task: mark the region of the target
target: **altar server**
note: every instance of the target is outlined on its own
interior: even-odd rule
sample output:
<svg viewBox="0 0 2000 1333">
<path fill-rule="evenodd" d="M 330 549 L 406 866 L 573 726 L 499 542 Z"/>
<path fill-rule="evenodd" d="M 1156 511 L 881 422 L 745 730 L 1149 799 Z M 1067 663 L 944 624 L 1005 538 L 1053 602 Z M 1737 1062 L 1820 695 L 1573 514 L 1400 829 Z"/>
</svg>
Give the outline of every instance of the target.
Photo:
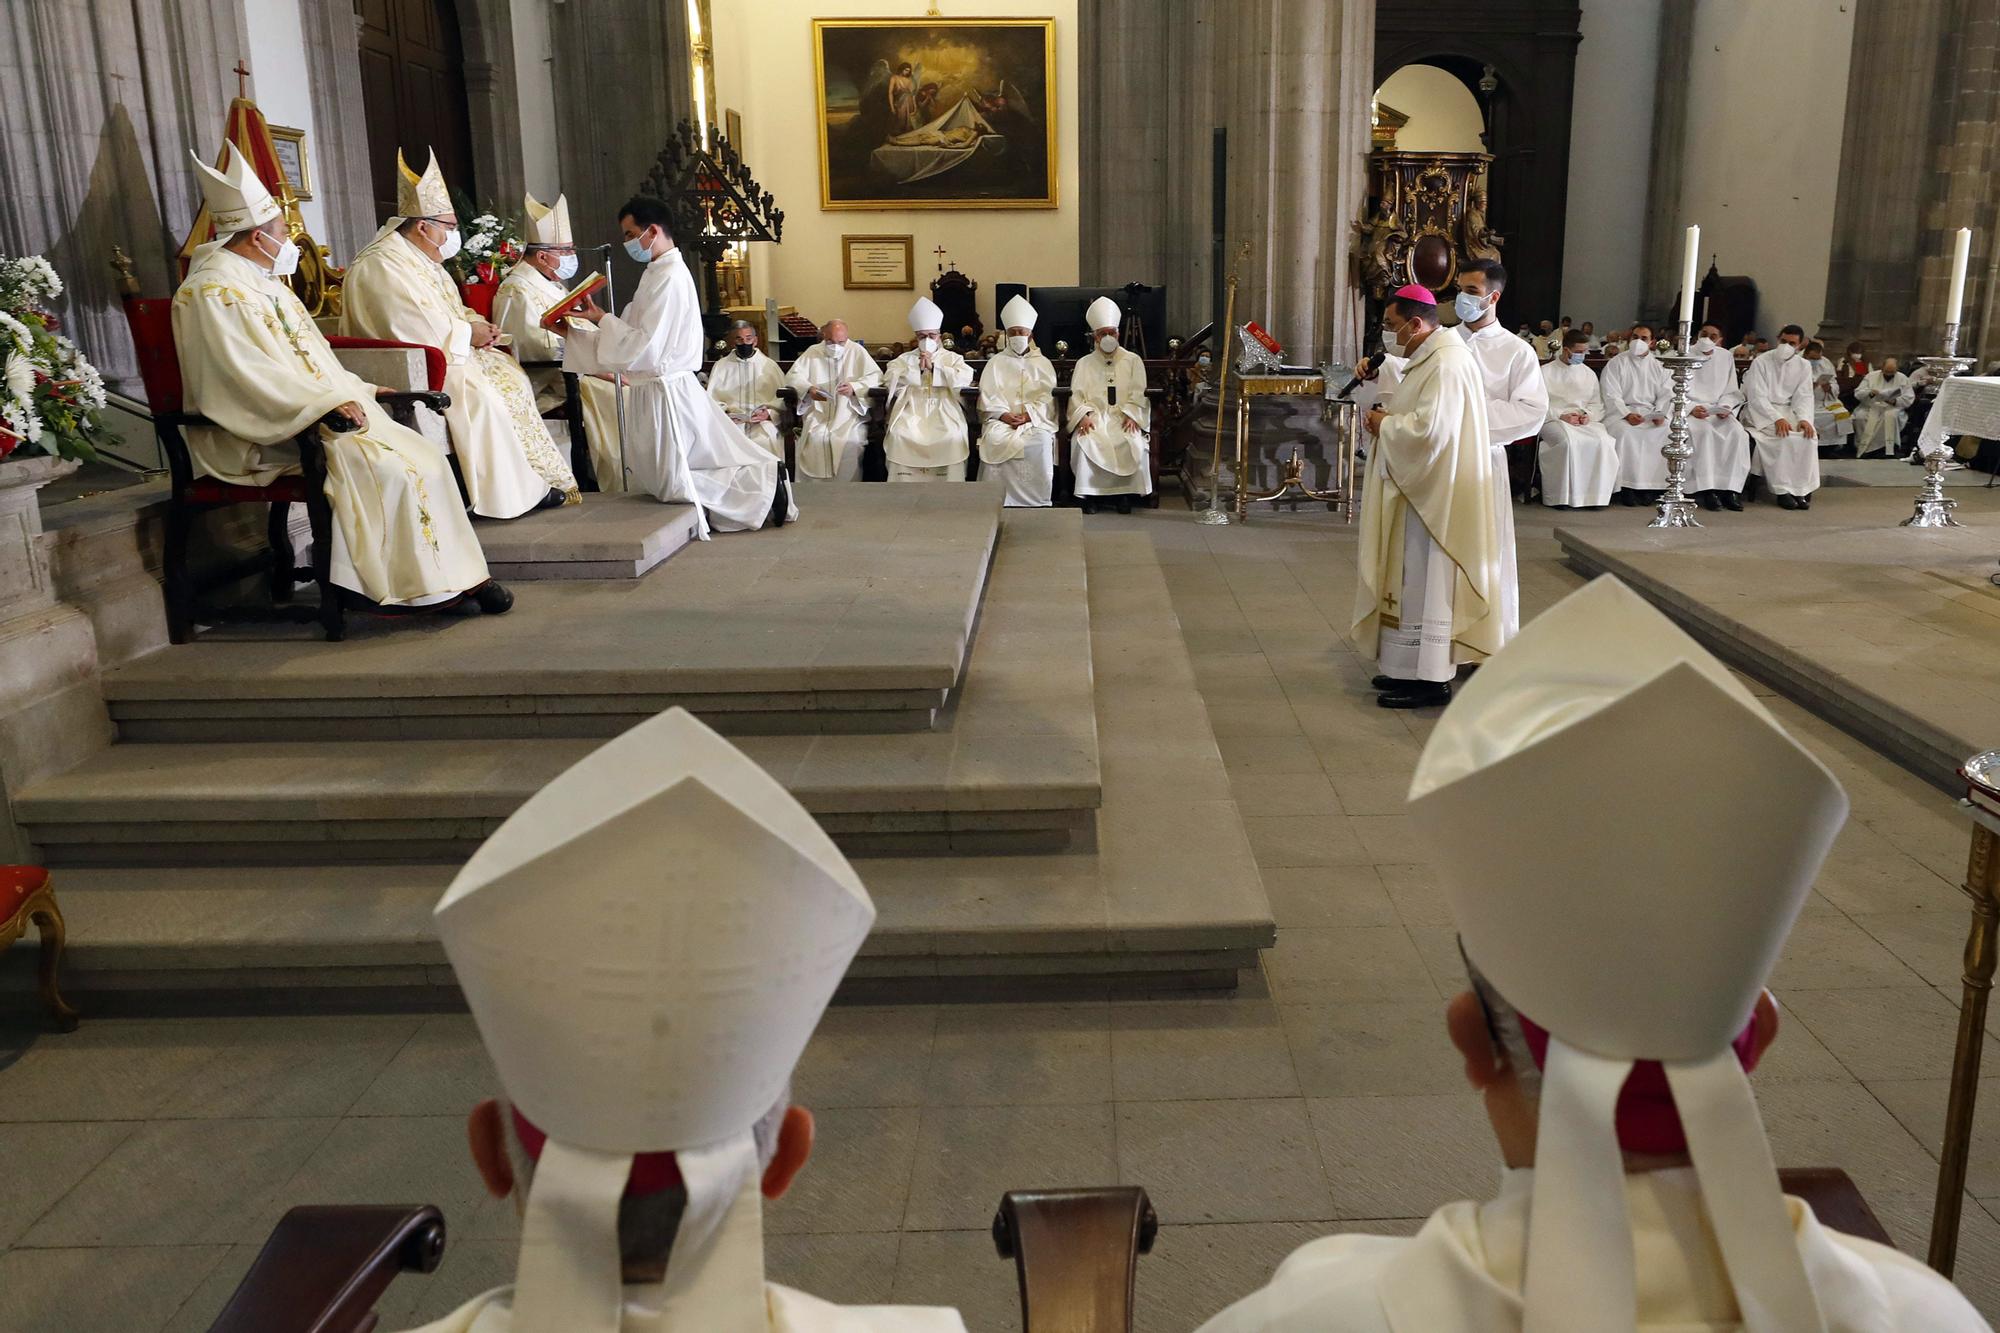
<svg viewBox="0 0 2000 1333">
<path fill-rule="evenodd" d="M 919 298 L 907 316 L 917 344 L 891 362 L 886 373 L 887 409 L 884 446 L 889 482 L 944 482 L 964 480 L 970 440 L 960 391 L 973 383 L 972 369 L 958 353 L 943 347 L 941 339 L 942 312 L 931 299 Z"/>
<path fill-rule="evenodd" d="M 480 1102 L 467 1124 L 473 1158 L 490 1193 L 519 1201 L 521 1232 L 513 1285 L 486 1291 L 420 1333 L 965 1333 L 955 1309 L 839 1306 L 767 1280 L 762 1201 L 780 1197 L 809 1162 L 814 1130 L 811 1112 L 790 1103 L 792 1071 L 876 915 L 858 875 L 810 814 L 765 769 L 678 707 L 598 748 L 537 793 L 476 851 L 434 910 L 435 924 L 507 1100 Z"/>
<path fill-rule="evenodd" d="M 983 423 L 980 444 L 982 472 L 1002 482 L 1007 507 L 1048 507 L 1052 501 L 1056 415 L 1053 398 L 1056 383 L 1056 371 L 1031 338 L 1039 313 L 1018 293 L 1000 311 L 1004 331 L 1002 348 L 984 364 L 979 377 L 979 408 Z"/>
<path fill-rule="evenodd" d="M 342 290 L 341 332 L 347 336 L 405 342 L 442 349 L 446 360 L 447 427 L 474 512 L 489 518 L 513 518 L 539 507 L 581 502 L 577 481 L 538 413 L 535 391 L 517 362 L 496 343 L 501 331 L 466 306 L 442 262 L 459 252 L 458 218 L 434 154 L 421 178 L 398 156 L 398 210 L 348 266 Z"/>
<path fill-rule="evenodd" d="M 1651 502 L 1667 484 L 1667 464 L 1661 452 L 1668 435 L 1667 420 L 1672 398 L 1672 381 L 1653 353 L 1651 326 L 1641 322 L 1632 327 L 1622 350 L 1606 363 L 1601 373 L 1600 389 L 1607 415 L 1605 424 L 1619 447 L 1618 503 L 1628 505 Z"/>
<path fill-rule="evenodd" d="M 759 348 L 757 330 L 749 323 L 738 320 L 730 331 L 731 347 L 709 368 L 707 392 L 751 441 L 782 460 L 785 448 L 776 423 L 783 406 L 779 396 L 784 377 L 777 364 Z"/>
<path fill-rule="evenodd" d="M 444 453 L 431 440 L 394 422 L 375 401 L 377 390 L 342 367 L 326 340 L 284 279 L 297 268 L 298 250 L 287 234 L 282 213 L 243 156 L 230 149 L 221 173 L 196 160 L 203 197 L 219 238 L 199 249 L 172 303 L 172 326 L 188 411 L 214 423 L 186 428 L 195 474 L 233 485 L 264 486 L 301 468 L 294 438 L 331 414 L 355 429 L 321 431 L 332 517 L 331 572 L 334 584 L 384 607 L 420 607 L 450 602 L 471 591 L 484 611 L 503 613 L 513 602 L 506 589 L 492 582 Z"/>
<path fill-rule="evenodd" d="M 1707 510 L 1740 510 L 1749 467 L 1750 442 L 1739 416 L 1744 401 L 1733 356 L 1720 346 L 1722 336 L 1718 325 L 1704 324 L 1690 350 L 1706 359 L 1692 371 L 1689 381 L 1689 440 L 1693 452 L 1687 463 L 1686 490 Z"/>
<path fill-rule="evenodd" d="M 661 201 L 640 195 L 621 207 L 619 221 L 629 256 L 646 267 L 634 295 L 621 314 L 607 314 L 590 299 L 579 312 L 566 344 L 565 367 L 583 373 L 617 373 L 627 376 L 624 451 L 633 486 L 665 501 L 697 504 L 700 533 L 756 530 L 768 521 L 781 524 L 798 516 L 778 459 L 751 442 L 703 390 L 695 375 L 702 363 L 703 335 L 694 281 L 669 229 L 671 216 Z"/>
<path fill-rule="evenodd" d="M 529 194 L 525 199 L 523 258 L 504 277 L 494 297 L 493 321 L 511 340 L 521 362 L 562 362 L 563 336 L 542 327 L 541 316 L 561 300 L 576 277 L 579 267 L 566 197 L 559 195 L 553 205 L 544 205 Z M 616 388 L 610 383 L 590 376 L 577 378 L 591 463 L 599 492 L 624 491 L 622 455 L 618 445 Z M 558 366 L 531 372 L 540 410 L 545 413 L 561 408 L 566 398 L 564 375 Z"/>
<path fill-rule="evenodd" d="M 795 392 L 800 425 L 796 451 L 798 471 L 809 478 L 860 481 L 870 405 L 870 391 L 881 386 L 883 374 L 865 345 L 850 338 L 846 322 L 836 317 L 821 328 L 821 340 L 796 358 L 785 382 Z"/>
<path fill-rule="evenodd" d="M 1410 789 L 1410 822 L 1433 854 L 1469 979 L 1445 1010 L 1445 1029 L 1483 1103 L 1504 1170 L 1495 1198 L 1446 1204 L 1412 1237 L 1336 1234 L 1294 1250 L 1267 1286 L 1210 1321 L 1202 1333 L 1634 1333 L 1980 1333 L 1989 1327 L 1960 1292 L 1916 1257 L 1832 1230 L 1802 1200 L 1784 1197 L 1748 1076 L 1778 1034 L 1778 1009 L 1764 986 L 1849 807 L 1833 775 L 1790 736 L 1729 670 L 1627 587 L 1602 577 L 1543 614 L 1468 684 L 1427 740 Z M 1630 736 L 1658 738 L 1635 765 Z M 1688 818 L 1654 819 L 1666 807 Z"/>
<path fill-rule="evenodd" d="M 1467 346 L 1478 363 L 1485 388 L 1487 421 L 1493 468 L 1496 548 L 1501 562 L 1495 589 L 1502 644 L 1519 629 L 1518 564 L 1509 458 L 1510 446 L 1522 440 L 1532 450 L 1548 412 L 1548 395 L 1536 351 L 1498 323 L 1497 302 L 1508 280 L 1504 266 L 1497 260 L 1480 257 L 1461 270 L 1455 307 Z M 1571 337 L 1571 325 L 1565 316 L 1556 334 L 1559 346 Z"/>
<path fill-rule="evenodd" d="M 1830 447 L 1843 447 L 1854 431 L 1851 414 L 1840 396 L 1837 365 L 1826 354 L 1822 344 L 1814 339 L 1806 344 L 1803 354 L 1813 387 L 1815 411 L 1814 418 L 1817 435 L 1821 444 Z"/>
<path fill-rule="evenodd" d="M 1618 457 L 1617 445 L 1603 424 L 1605 414 L 1597 376 L 1585 363 L 1590 337 L 1587 326 L 1568 335 L 1563 356 L 1541 368 L 1548 402 L 1547 413 L 1539 438 L 1538 456 L 1544 504 L 1557 508 L 1602 508 L 1609 503 L 1617 479 Z"/>
<path fill-rule="evenodd" d="M 1153 489 L 1150 461 L 1150 406 L 1146 396 L 1147 376 L 1143 359 L 1119 345 L 1118 329 L 1122 316 L 1116 301 L 1100 296 L 1086 308 L 1085 319 L 1093 334 L 1093 350 L 1075 360 L 1066 420 L 1071 437 L 1071 461 L 1075 490 L 1085 513 L 1094 513 L 1102 500 L 1111 499 L 1120 514 L 1130 514 L 1133 496 L 1149 496 Z"/>
<path fill-rule="evenodd" d="M 1359 649 L 1377 657 L 1381 672 L 1374 681 L 1382 707 L 1404 709 L 1444 703 L 1459 665 L 1479 663 L 1500 647 L 1497 583 L 1500 565 L 1491 493 L 1493 485 L 1484 386 L 1478 364 L 1455 330 L 1439 327 L 1434 298 L 1426 289 L 1412 285 L 1400 289 L 1386 306 L 1383 333 L 1387 353 L 1410 358 L 1401 383 L 1365 420 L 1380 457 L 1380 476 L 1364 490 L 1357 558 L 1359 576 L 1351 636 Z"/>
<path fill-rule="evenodd" d="M 1761 476 L 1782 509 L 1807 509 L 1820 482 L 1812 382 L 1801 354 L 1805 334 L 1798 325 L 1786 325 L 1776 345 L 1753 360 L 1741 383 L 1745 401 L 1742 417 L 1752 437 L 1751 471 Z"/>
<path fill-rule="evenodd" d="M 1879 368 L 1869 371 L 1859 382 L 1855 391 L 1859 450 L 1862 457 L 1893 455 L 1898 452 L 1906 412 L 1914 400 L 1914 387 L 1909 377 L 1901 374 L 1896 357 L 1885 357 Z"/>
</svg>

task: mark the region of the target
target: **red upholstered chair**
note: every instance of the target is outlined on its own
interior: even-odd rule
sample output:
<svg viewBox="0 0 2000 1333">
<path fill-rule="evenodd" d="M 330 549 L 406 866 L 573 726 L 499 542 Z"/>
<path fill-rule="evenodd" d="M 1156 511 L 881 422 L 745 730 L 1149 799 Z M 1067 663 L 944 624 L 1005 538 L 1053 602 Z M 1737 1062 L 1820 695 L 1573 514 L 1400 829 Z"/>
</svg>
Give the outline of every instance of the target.
<svg viewBox="0 0 2000 1333">
<path fill-rule="evenodd" d="M 23 937 L 31 922 L 39 928 L 40 950 L 39 988 L 44 1002 L 61 1030 L 73 1031 L 78 1023 L 78 1012 L 64 1001 L 58 990 L 58 971 L 65 944 L 65 924 L 54 896 L 49 872 L 40 866 L 0 865 L 0 954 Z"/>
</svg>

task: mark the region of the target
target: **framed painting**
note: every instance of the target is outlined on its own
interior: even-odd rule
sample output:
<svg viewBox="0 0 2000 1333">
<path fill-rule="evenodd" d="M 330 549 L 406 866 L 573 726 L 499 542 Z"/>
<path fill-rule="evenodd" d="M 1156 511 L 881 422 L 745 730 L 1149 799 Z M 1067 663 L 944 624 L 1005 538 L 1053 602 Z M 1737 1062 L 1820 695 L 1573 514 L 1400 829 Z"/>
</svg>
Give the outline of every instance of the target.
<svg viewBox="0 0 2000 1333">
<path fill-rule="evenodd" d="M 314 198 L 304 130 L 274 125 L 268 125 L 273 148 L 296 199 L 309 200 Z"/>
<path fill-rule="evenodd" d="M 815 19 L 814 34 L 823 209 L 986 208 L 1053 208 L 1057 206 L 1054 19 L 920 19 Z"/>
</svg>

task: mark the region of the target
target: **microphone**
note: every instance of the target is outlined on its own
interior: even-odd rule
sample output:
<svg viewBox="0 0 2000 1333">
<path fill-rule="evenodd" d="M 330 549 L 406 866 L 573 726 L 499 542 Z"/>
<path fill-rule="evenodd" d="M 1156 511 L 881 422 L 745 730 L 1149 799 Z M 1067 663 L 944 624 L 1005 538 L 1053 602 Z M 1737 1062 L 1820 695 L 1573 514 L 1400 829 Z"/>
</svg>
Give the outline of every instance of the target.
<svg viewBox="0 0 2000 1333">
<path fill-rule="evenodd" d="M 1370 363 L 1368 358 L 1363 357 L 1357 365 L 1353 377 L 1340 390 L 1335 396 L 1336 399 L 1346 399 L 1364 380 Z"/>
</svg>

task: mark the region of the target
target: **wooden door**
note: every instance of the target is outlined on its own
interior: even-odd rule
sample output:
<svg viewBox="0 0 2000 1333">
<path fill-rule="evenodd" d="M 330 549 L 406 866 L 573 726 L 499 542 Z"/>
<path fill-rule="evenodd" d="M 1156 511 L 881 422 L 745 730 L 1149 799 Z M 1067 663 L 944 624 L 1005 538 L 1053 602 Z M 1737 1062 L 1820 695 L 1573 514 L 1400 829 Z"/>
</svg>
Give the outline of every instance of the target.
<svg viewBox="0 0 2000 1333">
<path fill-rule="evenodd" d="M 467 198 L 477 198 L 460 33 L 454 0 L 353 0 L 359 28 L 360 62 L 376 213 L 382 219 L 395 213 L 397 190 L 396 160 L 399 148 L 415 171 L 422 172 L 434 147 L 448 184 Z"/>
</svg>

